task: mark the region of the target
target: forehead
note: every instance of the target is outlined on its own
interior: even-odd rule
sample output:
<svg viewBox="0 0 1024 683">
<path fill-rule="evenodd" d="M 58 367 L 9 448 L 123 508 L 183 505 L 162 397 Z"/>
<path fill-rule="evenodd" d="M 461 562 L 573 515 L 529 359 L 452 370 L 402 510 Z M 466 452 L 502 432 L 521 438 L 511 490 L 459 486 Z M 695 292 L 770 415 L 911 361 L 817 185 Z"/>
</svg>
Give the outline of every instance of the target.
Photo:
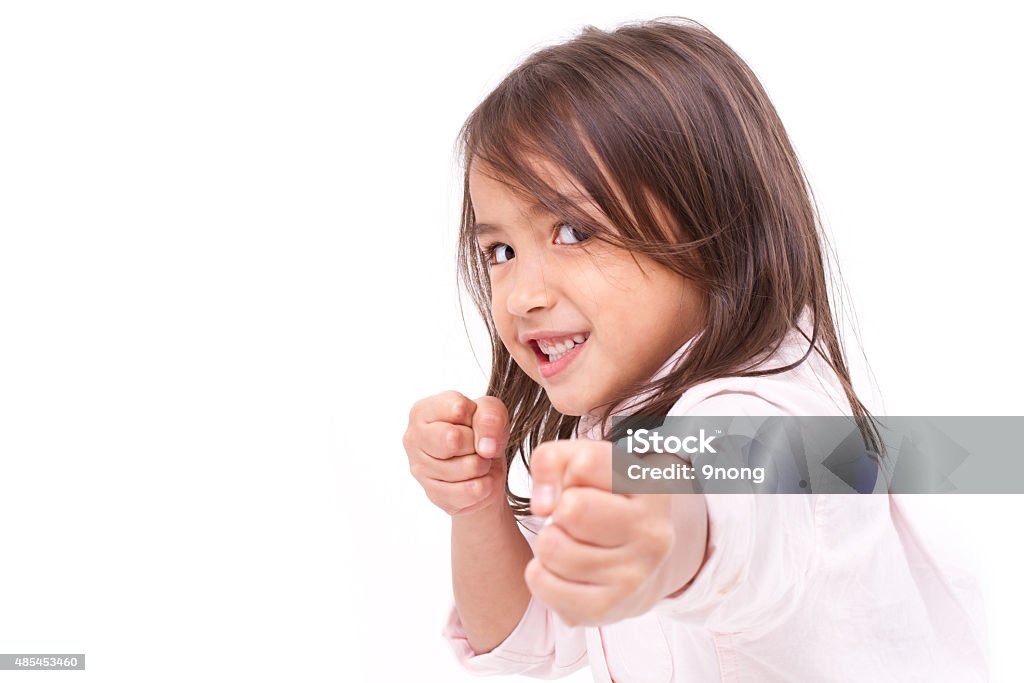
<svg viewBox="0 0 1024 683">
<path fill-rule="evenodd" d="M 537 200 L 515 184 L 504 179 L 485 162 L 475 159 L 470 165 L 469 180 L 471 199 L 495 199 L 502 195 L 508 195 L 512 201 L 527 204 L 534 204 Z M 529 171 L 555 192 L 565 196 L 578 196 L 582 194 L 568 174 L 550 161 L 532 159 L 525 162 Z"/>
<path fill-rule="evenodd" d="M 547 203 L 532 195 L 519 184 L 502 179 L 487 163 L 474 160 L 470 166 L 469 179 L 470 199 L 477 222 L 474 227 L 477 234 L 489 232 L 510 215 L 516 215 L 529 218 L 547 214 L 565 213 L 573 206 L 591 216 L 601 215 L 601 211 L 593 200 L 570 175 L 550 161 L 532 158 L 526 162 L 530 171 L 549 189 Z"/>
</svg>

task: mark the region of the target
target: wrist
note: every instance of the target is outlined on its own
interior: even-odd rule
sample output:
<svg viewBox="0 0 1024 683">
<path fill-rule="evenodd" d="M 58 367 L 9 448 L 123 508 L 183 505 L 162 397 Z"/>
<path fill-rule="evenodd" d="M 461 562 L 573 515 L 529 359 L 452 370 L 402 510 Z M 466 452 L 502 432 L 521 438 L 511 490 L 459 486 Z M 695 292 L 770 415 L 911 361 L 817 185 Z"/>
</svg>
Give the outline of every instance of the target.
<svg viewBox="0 0 1024 683">
<path fill-rule="evenodd" d="M 672 494 L 672 508 L 674 536 L 672 546 L 658 574 L 659 579 L 656 600 L 675 598 L 681 595 L 699 573 L 705 560 L 709 530 L 706 503 L 703 494 Z"/>
<path fill-rule="evenodd" d="M 470 512 L 453 515 L 451 516 L 453 530 L 458 529 L 474 529 L 482 527 L 493 528 L 494 525 L 514 521 L 514 513 L 503 495 L 501 498 L 489 503 L 482 507 Z"/>
</svg>

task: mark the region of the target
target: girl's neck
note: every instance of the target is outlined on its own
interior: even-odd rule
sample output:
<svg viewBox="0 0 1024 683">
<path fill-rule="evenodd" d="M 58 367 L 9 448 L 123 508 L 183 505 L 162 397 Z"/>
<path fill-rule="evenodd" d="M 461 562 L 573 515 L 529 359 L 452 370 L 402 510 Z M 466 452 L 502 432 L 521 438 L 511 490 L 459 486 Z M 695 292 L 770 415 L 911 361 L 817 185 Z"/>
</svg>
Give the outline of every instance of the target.
<svg viewBox="0 0 1024 683">
<path fill-rule="evenodd" d="M 675 368 L 689 350 L 700 333 L 697 333 L 681 344 L 652 376 L 648 383 L 653 383 L 665 376 Z M 581 438 L 598 438 L 586 434 L 599 433 L 601 414 L 592 412 L 580 417 L 577 433 Z M 650 389 L 619 403 L 611 413 L 610 417 L 626 415 L 630 409 L 642 403 L 651 397 L 654 390 Z"/>
</svg>

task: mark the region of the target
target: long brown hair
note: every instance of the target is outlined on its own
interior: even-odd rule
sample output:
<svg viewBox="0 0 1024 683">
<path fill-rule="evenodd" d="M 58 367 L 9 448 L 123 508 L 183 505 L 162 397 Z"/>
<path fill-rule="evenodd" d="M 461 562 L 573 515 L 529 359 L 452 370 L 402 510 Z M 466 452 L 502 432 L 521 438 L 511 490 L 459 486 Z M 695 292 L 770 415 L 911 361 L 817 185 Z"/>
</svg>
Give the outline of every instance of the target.
<svg viewBox="0 0 1024 683">
<path fill-rule="evenodd" d="M 690 387 L 715 378 L 770 375 L 791 370 L 816 351 L 838 375 L 868 450 L 879 453 L 883 446 L 870 416 L 853 389 L 828 297 L 819 217 L 813 194 L 780 119 L 756 76 L 737 54 L 701 24 L 678 16 L 623 25 L 609 32 L 587 25 L 572 40 L 536 51 L 507 75 L 470 115 L 459 133 L 458 150 L 465 172 L 458 261 L 459 281 L 468 291 L 490 334 L 493 361 L 487 394 L 500 398 L 510 410 L 510 438 L 505 458 L 510 466 L 518 453 L 529 470 L 529 452 L 542 441 L 573 436 L 580 418 L 557 413 L 543 391 L 514 361 L 498 336 L 490 308 L 491 293 L 488 264 L 472 232 L 475 216 L 469 192 L 470 165 L 475 162 L 521 196 L 537 201 L 594 238 L 648 257 L 693 281 L 701 292 L 705 317 L 702 330 L 679 365 L 658 381 L 630 387 L 604 408 L 600 421 L 607 428 L 616 404 L 642 394 L 649 397 L 631 409 L 631 415 L 664 416 Z M 615 226 L 614 232 L 546 183 L 530 165 L 530 159 L 544 159 L 569 173 Z M 811 309 L 813 329 L 806 354 L 792 365 L 752 371 L 758 357 L 778 349 L 806 306 Z M 529 499 L 513 494 L 506 483 L 506 495 L 517 516 L 528 514 Z"/>
</svg>

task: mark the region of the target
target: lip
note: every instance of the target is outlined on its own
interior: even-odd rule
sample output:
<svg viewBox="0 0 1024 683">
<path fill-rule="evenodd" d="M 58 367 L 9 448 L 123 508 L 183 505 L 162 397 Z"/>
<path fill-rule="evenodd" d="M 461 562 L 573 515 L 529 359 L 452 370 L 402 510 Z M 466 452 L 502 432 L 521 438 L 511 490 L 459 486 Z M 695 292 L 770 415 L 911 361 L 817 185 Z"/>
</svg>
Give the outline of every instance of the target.
<svg viewBox="0 0 1024 683">
<path fill-rule="evenodd" d="M 578 334 L 589 335 L 589 332 L 581 330 L 538 330 L 530 332 L 524 333 L 520 335 L 519 340 L 523 345 L 529 345 L 539 339 L 544 340 L 559 339 L 573 336 Z"/>
<path fill-rule="evenodd" d="M 590 337 L 582 343 L 576 344 L 571 350 L 561 357 L 552 362 L 548 360 L 547 355 L 540 351 L 539 347 L 534 343 L 530 343 L 538 360 L 538 367 L 541 374 L 544 378 L 549 378 L 561 372 L 579 356 L 590 341 Z"/>
</svg>

